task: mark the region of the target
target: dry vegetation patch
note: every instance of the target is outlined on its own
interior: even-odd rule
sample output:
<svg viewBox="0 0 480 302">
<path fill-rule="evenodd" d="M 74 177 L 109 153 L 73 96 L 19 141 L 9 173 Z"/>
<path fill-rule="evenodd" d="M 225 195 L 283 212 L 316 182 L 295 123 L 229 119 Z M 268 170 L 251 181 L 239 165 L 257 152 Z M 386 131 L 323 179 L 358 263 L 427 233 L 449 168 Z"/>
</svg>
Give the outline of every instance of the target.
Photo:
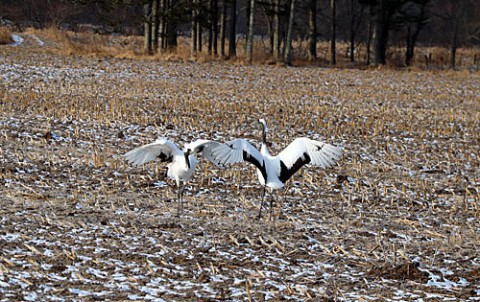
<svg viewBox="0 0 480 302">
<path fill-rule="evenodd" d="M 142 36 L 131 36 L 98 34 L 91 31 L 85 31 L 73 32 L 52 27 L 44 29 L 28 28 L 17 34 L 26 40 L 22 44 L 37 46 L 45 44 L 49 46 L 45 51 L 65 55 L 116 58 L 157 61 L 190 62 L 222 62 L 234 65 L 245 65 L 245 40 L 239 39 L 236 43 L 237 49 L 235 58 L 223 58 L 209 54 L 207 49 L 192 56 L 189 37 L 179 36 L 177 40 L 177 48 L 149 55 L 144 52 L 143 46 L 144 42 Z M 450 49 L 446 47 L 435 47 L 416 45 L 415 54 L 408 69 L 412 71 L 433 70 L 446 70 L 450 68 Z M 330 60 L 330 45 L 328 41 L 318 41 L 317 46 L 317 62 L 308 61 L 308 44 L 304 41 L 293 41 L 294 66 L 331 67 Z M 337 68 L 355 68 L 366 69 L 371 68 L 365 65 L 367 60 L 367 50 L 364 44 L 357 45 L 354 58 L 356 62 L 350 62 L 350 44 L 338 41 L 337 46 Z M 456 70 L 480 71 L 480 52 L 478 48 L 471 47 L 469 48 L 458 48 L 456 58 Z M 387 58 L 387 65 L 380 67 L 390 69 L 405 69 L 405 47 L 400 45 L 390 45 L 386 54 Z M 267 41 L 257 39 L 254 44 L 253 60 L 254 64 L 275 65 Z M 5 32 L 6 44 L 13 42 L 9 28 L 2 28 Z"/>
<path fill-rule="evenodd" d="M 378 277 L 402 281 L 407 280 L 412 280 L 424 283 L 428 281 L 429 274 L 427 272 L 419 270 L 418 263 L 407 262 L 409 263 L 399 264 L 392 268 L 390 264 L 385 267 L 378 267 L 373 269 L 369 271 L 367 275 L 374 277 Z"/>
<path fill-rule="evenodd" d="M 12 38 L 12 32 L 6 27 L 0 26 L 0 45 L 9 44 L 13 42 L 14 42 Z"/>
<path fill-rule="evenodd" d="M 408 300 L 480 299 L 479 274 L 480 167 L 480 76 L 475 72 L 457 72 L 296 68 L 122 59 L 108 57 L 68 56 L 32 47 L 0 48 L 3 60 L 0 66 L 0 183 L 0 294 L 10 300 L 185 300 L 295 300 L 299 301 Z M 258 146 L 260 130 L 254 122 L 261 116 L 268 118 L 273 152 L 278 151 L 299 135 L 343 146 L 345 155 L 337 168 L 324 170 L 307 167 L 290 181 L 285 191 L 274 195 L 276 221 L 256 220 L 261 190 L 252 167 L 244 165 L 223 171 L 203 161 L 186 193 L 185 216 L 175 219 L 176 203 L 174 187 L 161 164 L 150 164 L 140 168 L 128 166 L 121 157 L 126 151 L 163 135 L 180 144 L 198 138 L 225 140 L 243 136 Z"/>
</svg>

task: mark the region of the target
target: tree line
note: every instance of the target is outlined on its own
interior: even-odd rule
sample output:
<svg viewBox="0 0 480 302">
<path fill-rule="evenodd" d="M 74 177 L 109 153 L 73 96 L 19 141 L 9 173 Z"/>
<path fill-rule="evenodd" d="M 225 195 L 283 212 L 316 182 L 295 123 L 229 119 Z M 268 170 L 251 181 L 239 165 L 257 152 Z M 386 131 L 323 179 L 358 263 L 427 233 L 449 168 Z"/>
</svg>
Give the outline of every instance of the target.
<svg viewBox="0 0 480 302">
<path fill-rule="evenodd" d="M 409 66 L 414 58 L 416 44 L 445 47 L 450 49 L 450 66 L 455 69 L 457 48 L 464 46 L 480 46 L 480 7 L 477 0 L 2 0 L 0 7 L 0 16 L 25 24 L 33 24 L 38 27 L 54 26 L 75 28 L 79 24 L 91 24 L 123 34 L 132 32 L 144 35 L 144 51 L 151 54 L 176 50 L 179 36 L 190 36 L 190 52 L 192 57 L 204 52 L 210 55 L 230 59 L 237 57 L 238 40 L 245 41 L 243 52 L 247 63 L 252 62 L 257 40 L 267 41 L 266 48 L 274 61 L 291 65 L 294 57 L 294 41 L 306 45 L 304 53 L 295 53 L 313 62 L 318 61 L 317 42 L 329 41 L 328 59 L 331 65 L 337 62 L 337 41 L 348 42 L 348 58 L 354 63 L 356 50 L 361 44 L 366 50 L 365 64 L 387 64 L 387 50 L 390 45 L 400 46 L 405 48 L 404 64 Z"/>
</svg>

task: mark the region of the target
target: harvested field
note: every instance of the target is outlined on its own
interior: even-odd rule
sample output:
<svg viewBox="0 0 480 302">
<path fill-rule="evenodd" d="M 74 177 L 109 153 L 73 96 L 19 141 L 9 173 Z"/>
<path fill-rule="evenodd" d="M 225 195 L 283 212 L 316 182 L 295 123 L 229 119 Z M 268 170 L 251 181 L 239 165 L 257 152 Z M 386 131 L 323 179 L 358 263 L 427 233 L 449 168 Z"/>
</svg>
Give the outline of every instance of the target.
<svg viewBox="0 0 480 302">
<path fill-rule="evenodd" d="M 0 218 L 0 301 L 280 301 L 480 301 L 480 74 L 467 72 L 290 68 L 270 66 L 237 66 L 220 63 L 167 62 L 55 55 L 45 45 L 0 46 Z M 345 154 L 336 168 L 325 170 L 306 166 L 289 181 L 286 191 L 266 196 L 275 200 L 274 219 L 256 220 L 261 192 L 253 166 L 240 165 L 222 170 L 202 160 L 186 193 L 183 217 L 177 218 L 175 185 L 165 177 L 165 166 L 159 163 L 137 168 L 124 163 L 121 154 L 164 135 L 178 144 L 201 138 L 224 141 L 243 136 L 259 146 L 260 127 L 254 121 L 263 116 L 269 121 L 271 150 L 276 152 L 300 135 L 343 146 Z"/>
</svg>

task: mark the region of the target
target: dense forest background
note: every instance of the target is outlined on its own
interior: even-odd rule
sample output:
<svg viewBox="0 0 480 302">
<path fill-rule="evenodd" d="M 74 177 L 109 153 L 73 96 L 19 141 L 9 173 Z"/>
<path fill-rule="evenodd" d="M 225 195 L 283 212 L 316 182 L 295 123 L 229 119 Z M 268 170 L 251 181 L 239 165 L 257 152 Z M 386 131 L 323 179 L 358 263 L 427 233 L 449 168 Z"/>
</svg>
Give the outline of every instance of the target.
<svg viewBox="0 0 480 302">
<path fill-rule="evenodd" d="M 318 43 L 328 43 L 328 62 L 335 65 L 338 54 L 337 43 L 349 44 L 346 52 L 340 53 L 353 61 L 360 59 L 355 56 L 359 48 L 365 49 L 364 61 L 371 65 L 386 64 L 389 57 L 385 54 L 390 47 L 404 48 L 403 63 L 409 66 L 414 56 L 416 46 L 429 47 L 440 47 L 450 50 L 449 65 L 454 68 L 456 63 L 456 50 L 462 46 L 477 49 L 480 44 L 480 6 L 477 0 L 183 0 L 1 0 L 0 5 L 0 17 L 3 23 L 20 29 L 28 27 L 43 28 L 52 26 L 73 31 L 91 31 L 102 34 L 144 35 L 144 52 L 151 54 L 175 50 L 179 38 L 189 37 L 192 56 L 202 52 L 228 59 L 237 56 L 240 45 L 246 61 L 251 62 L 253 53 L 258 44 L 267 49 L 274 61 L 291 64 L 292 56 L 305 58 L 312 62 L 318 60 Z"/>
</svg>

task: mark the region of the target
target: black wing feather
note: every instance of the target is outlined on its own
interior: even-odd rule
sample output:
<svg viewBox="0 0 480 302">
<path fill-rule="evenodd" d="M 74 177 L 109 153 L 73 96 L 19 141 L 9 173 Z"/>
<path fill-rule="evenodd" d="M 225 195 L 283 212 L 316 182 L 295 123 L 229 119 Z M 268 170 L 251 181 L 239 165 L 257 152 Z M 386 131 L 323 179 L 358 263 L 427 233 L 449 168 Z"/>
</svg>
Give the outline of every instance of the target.
<svg viewBox="0 0 480 302">
<path fill-rule="evenodd" d="M 311 159 L 307 152 L 305 152 L 292 166 L 289 170 L 286 166 L 281 160 L 280 163 L 281 169 L 279 177 L 280 181 L 284 183 L 289 179 L 290 179 L 292 175 L 296 173 L 300 168 L 309 163 L 310 163 Z"/>
<path fill-rule="evenodd" d="M 249 162 L 257 167 L 260 171 L 261 172 L 264 179 L 265 180 L 267 180 L 267 176 L 266 169 L 264 161 L 260 162 L 254 157 L 244 150 L 243 152 L 243 156 L 244 160 Z"/>
<path fill-rule="evenodd" d="M 156 157 L 159 158 L 161 162 L 172 162 L 173 160 L 173 154 L 169 153 L 169 154 L 162 152 Z"/>
</svg>

